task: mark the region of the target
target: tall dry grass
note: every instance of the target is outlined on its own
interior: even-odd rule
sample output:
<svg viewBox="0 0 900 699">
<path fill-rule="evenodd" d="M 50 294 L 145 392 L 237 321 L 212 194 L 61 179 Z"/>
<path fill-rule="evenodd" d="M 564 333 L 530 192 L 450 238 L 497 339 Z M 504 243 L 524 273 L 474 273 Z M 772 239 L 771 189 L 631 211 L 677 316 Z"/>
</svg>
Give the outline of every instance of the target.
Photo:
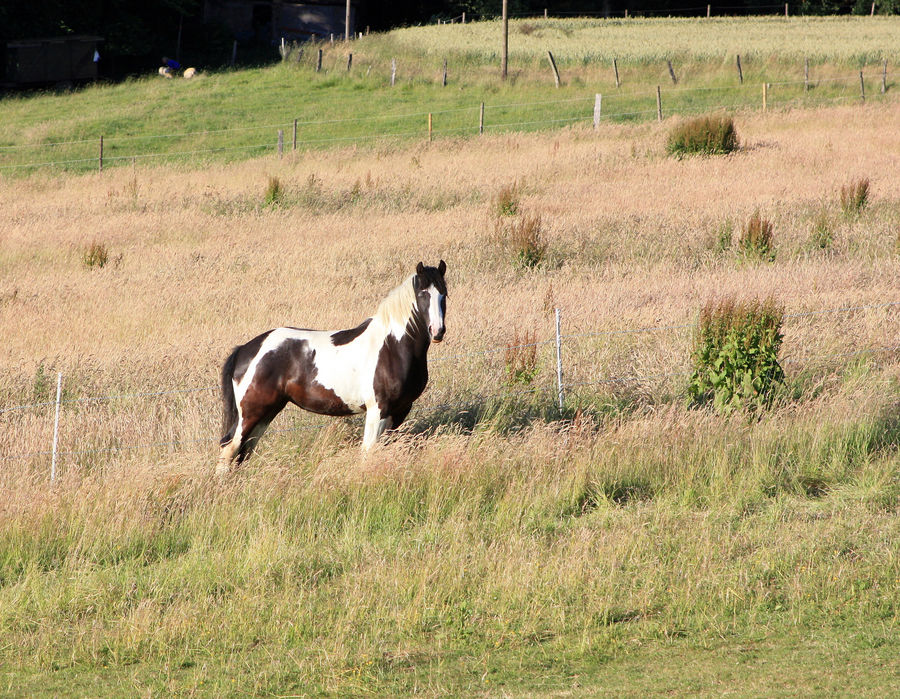
<svg viewBox="0 0 900 699">
<path fill-rule="evenodd" d="M 789 639 L 852 635 L 869 645 L 843 649 L 855 659 L 874 653 L 872 692 L 886 688 L 877 672 L 895 667 L 897 562 L 890 554 L 897 535 L 897 353 L 851 354 L 897 343 L 897 307 L 801 316 L 800 312 L 898 301 L 900 261 L 895 248 L 900 182 L 892 157 L 900 145 L 900 114 L 889 106 L 737 116 L 743 149 L 727 159 L 674 161 L 665 156 L 666 123 L 358 149 L 254 161 L 207 170 L 151 168 L 76 177 L 37 175 L 0 185 L 0 310 L 2 406 L 46 403 L 0 414 L 0 584 L 0 625 L 9 641 L 0 652 L 0 666 L 24 693 L 97 691 L 207 694 L 290 693 L 491 693 L 490 679 L 516 685 L 550 674 L 553 690 L 570 686 L 571 675 L 624 658 L 652 659 L 671 647 L 707 648 L 782 634 Z M 448 261 L 447 337 L 431 351 L 431 382 L 402 438 L 360 459 L 358 422 L 334 420 L 325 429 L 276 431 L 313 424 L 286 410 L 251 462 L 224 487 L 211 479 L 219 412 L 215 389 L 220 364 L 232 346 L 278 324 L 339 329 L 357 324 L 417 262 Z M 687 371 L 694 322 L 704 302 L 721 296 L 773 298 L 786 309 L 783 352 L 789 387 L 756 425 L 684 408 L 680 371 Z M 533 386 L 550 388 L 549 395 L 483 399 L 504 389 L 504 347 L 521 327 L 551 338 L 555 306 L 562 310 L 568 412 L 554 410 L 554 357 L 541 345 Z M 525 270 L 493 244 L 494 192 L 516 180 L 522 209 L 540 214 L 547 249 L 543 265 Z M 842 184 L 863 173 L 872 178 L 869 204 L 856 218 L 841 218 L 827 251 L 809 246 L 810 228 Z M 764 209 L 778 230 L 775 262 L 759 264 L 720 244 L 723 227 Z M 47 485 L 56 371 L 65 375 L 58 484 Z M 101 244 L 115 263 L 89 269 L 81 257 L 89 244 Z M 279 206 L 266 206 L 263 194 L 273 177 L 280 183 Z M 678 327 L 633 335 L 592 333 L 657 326 Z"/>
</svg>

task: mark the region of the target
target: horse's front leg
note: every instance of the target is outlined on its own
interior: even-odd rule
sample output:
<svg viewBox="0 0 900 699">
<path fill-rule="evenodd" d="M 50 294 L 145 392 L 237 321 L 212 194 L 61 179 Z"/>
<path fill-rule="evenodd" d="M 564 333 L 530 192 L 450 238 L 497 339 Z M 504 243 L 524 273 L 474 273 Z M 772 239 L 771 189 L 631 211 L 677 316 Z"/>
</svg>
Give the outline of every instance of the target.
<svg viewBox="0 0 900 699">
<path fill-rule="evenodd" d="M 382 417 L 381 409 L 375 404 L 367 408 L 366 418 L 362 448 L 365 451 L 371 449 L 385 430 L 391 427 L 391 416 Z"/>
</svg>

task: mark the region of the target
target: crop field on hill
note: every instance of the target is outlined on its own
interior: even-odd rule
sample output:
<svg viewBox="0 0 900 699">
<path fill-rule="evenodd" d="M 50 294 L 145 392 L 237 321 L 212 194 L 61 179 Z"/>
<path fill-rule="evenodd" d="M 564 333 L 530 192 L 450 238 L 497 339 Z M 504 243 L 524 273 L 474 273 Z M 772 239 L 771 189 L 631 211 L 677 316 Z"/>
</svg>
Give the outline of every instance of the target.
<svg viewBox="0 0 900 699">
<path fill-rule="evenodd" d="M 762 83 L 769 83 L 768 109 L 854 104 L 863 100 L 858 76 L 861 69 L 868 103 L 893 100 L 900 20 L 896 17 L 852 18 L 772 18 L 696 20 L 524 20 L 511 22 L 510 76 L 506 84 L 499 80 L 499 22 L 400 29 L 349 43 L 323 44 L 323 70 L 316 73 L 317 46 L 294 47 L 284 64 L 270 68 L 212 73 L 202 70 L 194 80 L 163 80 L 150 65 L 148 77 L 66 93 L 8 97 L 0 101 L 0 176 L 20 178 L 41 170 L 85 172 L 99 169 L 101 135 L 105 168 L 157 164 L 171 159 L 183 164 L 214 164 L 274 153 L 279 128 L 288 150 L 292 148 L 296 119 L 298 150 L 405 143 L 428 139 L 428 113 L 432 113 L 434 139 L 478 136 L 481 104 L 485 104 L 484 127 L 486 134 L 555 129 L 566 125 L 591 123 L 596 93 L 603 94 L 603 120 L 615 122 L 646 122 L 657 117 L 656 88 L 660 85 L 664 117 L 715 110 L 762 110 Z M 561 88 L 555 88 L 545 51 L 552 50 L 561 70 Z M 673 84 L 665 60 L 671 60 L 678 84 Z M 736 69 L 736 56 L 741 55 L 743 83 Z M 391 86 L 392 61 L 396 61 L 396 85 Z M 448 62 L 446 87 L 442 86 L 444 59 Z M 620 79 L 616 86 L 613 59 Z"/>
<path fill-rule="evenodd" d="M 163 695 L 196 696 L 399 694 L 514 696 L 892 694 L 900 692 L 900 519 L 900 360 L 897 353 L 900 292 L 900 113 L 890 103 L 737 115 L 740 150 L 726 158 L 667 158 L 665 138 L 674 121 L 393 144 L 254 159 L 205 169 L 188 165 L 124 168 L 83 175 L 42 172 L 0 181 L 0 332 L 2 336 L 0 439 L 0 694 L 7 696 Z M 447 338 L 431 350 L 431 383 L 401 435 L 362 458 L 359 420 L 316 420 L 289 409 L 279 417 L 252 460 L 223 485 L 212 477 L 218 434 L 217 372 L 230 347 L 278 324 L 339 329 L 357 324 L 421 260 L 433 263 L 448 262 Z M 755 421 L 686 407 L 685 386 L 694 323 L 704 302 L 725 296 L 777 299 L 786 309 L 782 362 L 788 377 L 771 410 Z M 540 345 L 532 376 L 512 378 L 504 348 L 526 337 L 553 338 L 555 307 L 563 318 L 566 407 L 557 409 L 552 345 Z M 740 250 L 741 232 L 756 211 L 773 224 L 772 256 L 753 258 Z M 528 269 L 503 226 L 537 215 L 539 264 Z M 48 483 L 56 372 L 64 376 L 57 482 Z M 840 188 L 865 177 L 872 186 L 865 207 L 843 212 Z"/>
</svg>

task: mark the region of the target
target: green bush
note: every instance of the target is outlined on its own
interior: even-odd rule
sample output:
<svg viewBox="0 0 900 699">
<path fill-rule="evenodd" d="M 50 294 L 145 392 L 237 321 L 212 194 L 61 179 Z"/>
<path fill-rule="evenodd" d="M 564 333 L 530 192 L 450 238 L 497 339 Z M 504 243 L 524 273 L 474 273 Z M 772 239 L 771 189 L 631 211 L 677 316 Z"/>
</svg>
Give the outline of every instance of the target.
<svg viewBox="0 0 900 699">
<path fill-rule="evenodd" d="M 101 268 L 105 266 L 109 260 L 109 255 L 108 250 L 104 244 L 94 241 L 82 252 L 82 261 L 84 265 L 90 269 L 97 268 Z"/>
<path fill-rule="evenodd" d="M 693 370 L 688 389 L 691 402 L 697 406 L 711 402 L 718 413 L 729 414 L 739 409 L 756 411 L 769 406 L 773 399 L 777 385 L 784 382 L 784 373 L 776 358 L 783 339 L 781 328 L 784 312 L 772 299 L 739 303 L 730 298 L 716 303 L 709 303 L 701 310 L 692 358 Z"/>
<path fill-rule="evenodd" d="M 729 153 L 737 149 L 739 145 L 737 136 L 732 118 L 726 115 L 708 115 L 687 120 L 675 126 L 669 134 L 667 142 L 667 153 L 671 155 L 690 155 L 694 154 L 711 155 Z"/>
</svg>

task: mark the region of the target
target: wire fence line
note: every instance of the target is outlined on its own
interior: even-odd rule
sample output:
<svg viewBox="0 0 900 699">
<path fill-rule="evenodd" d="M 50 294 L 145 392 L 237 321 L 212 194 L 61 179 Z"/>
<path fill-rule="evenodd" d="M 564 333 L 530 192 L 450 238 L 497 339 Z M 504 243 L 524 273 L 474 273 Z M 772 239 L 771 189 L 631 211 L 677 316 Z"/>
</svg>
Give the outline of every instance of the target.
<svg viewBox="0 0 900 699">
<path fill-rule="evenodd" d="M 483 405 L 491 401 L 516 399 L 526 395 L 551 394 L 558 393 L 562 408 L 563 392 L 576 392 L 581 389 L 606 385 L 651 382 L 689 376 L 690 368 L 654 373 L 586 377 L 581 379 L 574 375 L 563 383 L 561 365 L 559 385 L 548 383 L 516 389 L 509 385 L 502 391 L 491 393 L 472 392 L 465 394 L 450 392 L 451 399 L 440 402 L 424 401 L 425 409 L 433 413 L 450 409 L 465 412 L 474 404 Z M 560 333 L 556 339 L 519 343 L 433 358 L 431 362 L 437 364 L 513 352 L 517 350 L 555 345 L 560 348 L 564 340 L 584 339 L 666 332 L 694 328 L 696 324 L 669 324 L 663 325 L 564 334 Z M 55 463 L 56 457 L 76 457 L 91 454 L 105 454 L 166 448 L 175 449 L 201 445 L 211 445 L 219 441 L 214 437 L 202 438 L 185 438 L 79 449 L 42 450 L 0 457 L 0 462 L 23 461 L 40 457 L 52 456 Z M 93 403 L 107 403 L 113 401 L 157 398 L 176 395 L 197 395 L 220 390 L 218 385 L 209 386 L 61 399 L 0 408 L 0 420 L 18 412 L 37 409 Z M 869 354 L 900 353 L 900 344 L 891 344 L 843 352 L 807 355 L 801 358 L 791 356 L 781 359 L 782 364 L 799 364 L 819 360 L 845 359 Z M 878 304 L 858 305 L 799 312 L 785 315 L 784 319 L 800 319 L 832 314 L 900 308 L 900 300 Z M 297 425 L 287 428 L 271 430 L 272 434 L 323 429 L 334 421 L 308 425 Z"/>
<path fill-rule="evenodd" d="M 218 391 L 221 387 L 217 384 L 199 387 L 158 390 L 63 399 L 59 404 L 66 405 L 94 402 L 104 402 Z M 697 323 L 685 323 L 606 330 L 601 330 L 560 334 L 560 340 L 653 333 L 695 328 Z M 554 345 L 554 338 L 532 342 L 510 343 L 474 351 L 434 357 L 429 358 L 429 364 L 437 364 L 462 359 L 488 356 L 527 348 Z M 855 305 L 785 314 L 783 319 L 791 319 L 830 314 L 851 313 L 867 310 L 879 310 L 900 307 L 900 301 L 877 304 Z M 1 414 L 55 405 L 57 401 L 49 400 L 0 408 Z"/>
<path fill-rule="evenodd" d="M 90 163 L 109 163 L 164 158 L 172 158 L 257 151 L 284 152 L 279 140 L 269 136 L 264 142 L 220 145 L 179 150 L 112 152 L 117 146 L 145 142 L 181 139 L 197 141 L 214 135 L 233 141 L 242 133 L 294 129 L 288 147 L 293 150 L 301 147 L 313 148 L 344 143 L 361 143 L 389 139 L 431 138 L 435 136 L 470 135 L 491 131 L 558 127 L 567 124 L 651 118 L 661 108 L 648 106 L 657 96 L 653 90 L 616 90 L 603 95 L 604 110 L 596 113 L 595 94 L 564 99 L 494 104 L 482 103 L 425 111 L 345 117 L 334 119 L 294 119 L 255 125 L 167 133 L 110 135 L 96 138 L 0 146 L 0 171 L 28 170 L 47 167 L 84 167 Z M 753 106 L 758 85 L 748 83 L 705 87 L 667 87 L 662 94 L 684 97 L 692 93 L 729 92 L 748 96 L 737 100 L 715 105 L 701 105 L 702 110 L 734 110 Z M 804 88 L 824 84 L 843 84 L 845 92 L 854 86 L 860 86 L 861 72 L 855 75 L 807 80 L 767 82 L 770 87 L 792 88 L 804 85 L 803 99 L 824 104 L 855 98 L 846 94 L 811 98 Z M 6 163 L 1 161 L 17 153 L 40 151 L 48 152 L 77 146 L 85 148 L 102 142 L 97 155 Z M 387 121 L 405 123 L 412 120 L 422 121 L 415 129 L 383 130 L 367 127 L 363 133 L 310 137 L 308 131 L 321 131 L 327 127 L 354 124 L 365 126 Z M 426 122 L 442 115 L 458 115 L 472 113 L 472 124 L 426 127 Z M 534 118 L 502 119 L 509 112 L 566 110 L 579 109 L 584 105 L 584 112 L 558 116 L 538 115 Z M 613 102 L 647 100 L 648 108 L 611 111 L 607 107 Z M 676 105 L 675 112 L 685 114 L 698 108 L 690 104 Z M 770 105 L 774 106 L 775 95 L 770 93 L 767 98 Z M 488 120 L 486 115 L 499 114 L 499 120 Z M 298 138 L 298 128 L 308 133 Z M 886 85 L 882 74 L 882 92 Z"/>
</svg>

